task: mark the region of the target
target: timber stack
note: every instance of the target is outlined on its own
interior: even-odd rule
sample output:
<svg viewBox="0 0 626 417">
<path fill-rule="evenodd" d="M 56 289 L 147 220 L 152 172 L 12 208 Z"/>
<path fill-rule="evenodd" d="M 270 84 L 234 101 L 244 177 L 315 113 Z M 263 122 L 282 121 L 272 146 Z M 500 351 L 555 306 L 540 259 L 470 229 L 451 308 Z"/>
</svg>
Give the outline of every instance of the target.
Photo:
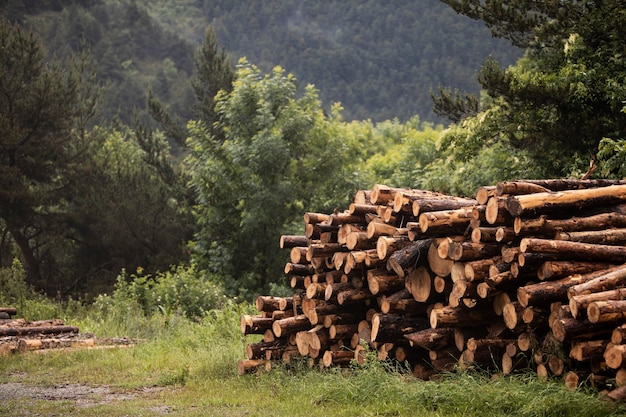
<svg viewBox="0 0 626 417">
<path fill-rule="evenodd" d="M 62 320 L 58 319 L 31 321 L 20 318 L 14 318 L 18 309 L 10 307 L 0 307 L 0 357 L 12 353 L 23 353 L 29 351 L 38 351 L 54 349 L 79 348 L 96 348 L 128 346 L 132 346 L 138 341 L 125 338 L 98 338 L 90 333 L 81 333 L 78 327 L 65 324 Z"/>
<path fill-rule="evenodd" d="M 311 365 L 323 367 L 356 365 L 375 356 L 380 360 L 395 360 L 410 365 L 415 376 L 430 380 L 445 371 L 475 367 L 501 374 L 534 371 L 539 378 L 560 377 L 572 389 L 587 383 L 607 392 L 608 397 L 622 402 L 626 397 L 626 180 L 515 180 L 478 188 L 475 198 L 463 198 L 429 191 L 374 185 L 371 190 L 358 191 L 347 211 L 330 213 L 304 213 L 304 234 L 282 236 L 278 244 L 290 254 L 284 270 L 294 291 L 291 297 L 258 296 L 255 303 L 259 314 L 241 316 L 241 333 L 263 335 L 260 341 L 247 344 L 247 359 L 239 361 L 239 374 L 270 367 L 276 362 L 288 363 L 295 357 L 305 357 Z"/>
</svg>

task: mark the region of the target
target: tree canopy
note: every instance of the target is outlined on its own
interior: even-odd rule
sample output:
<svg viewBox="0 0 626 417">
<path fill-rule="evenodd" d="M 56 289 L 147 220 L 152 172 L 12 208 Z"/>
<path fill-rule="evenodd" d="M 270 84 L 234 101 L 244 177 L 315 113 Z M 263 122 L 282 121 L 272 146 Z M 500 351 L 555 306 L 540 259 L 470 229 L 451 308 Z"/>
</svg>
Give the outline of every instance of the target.
<svg viewBox="0 0 626 417">
<path fill-rule="evenodd" d="M 514 66 L 503 68 L 494 60 L 488 60 L 480 70 L 479 80 L 488 97 L 483 98 L 481 108 L 466 113 L 467 118 L 448 137 L 448 141 L 461 151 L 459 155 L 470 155 L 478 149 L 502 140 L 517 149 L 523 149 L 552 169 L 543 173 L 552 176 L 564 176 L 585 166 L 595 155 L 603 138 L 615 140 L 626 138 L 626 114 L 623 107 L 626 102 L 624 40 L 626 36 L 626 10 L 623 2 L 578 1 L 574 2 L 495 1 L 485 2 L 474 0 L 443 0 L 457 11 L 475 19 L 483 20 L 496 36 L 503 37 L 526 49 L 525 57 Z M 449 109 L 467 109 L 462 99 Z M 451 96 L 448 91 L 441 96 L 439 109 L 443 110 L 446 95 Z"/>
</svg>

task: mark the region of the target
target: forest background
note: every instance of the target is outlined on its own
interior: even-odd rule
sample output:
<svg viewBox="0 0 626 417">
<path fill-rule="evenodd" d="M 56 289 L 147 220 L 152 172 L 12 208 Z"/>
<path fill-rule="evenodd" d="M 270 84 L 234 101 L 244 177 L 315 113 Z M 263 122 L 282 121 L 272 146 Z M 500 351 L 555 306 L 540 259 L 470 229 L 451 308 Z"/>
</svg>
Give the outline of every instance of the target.
<svg viewBox="0 0 626 417">
<path fill-rule="evenodd" d="M 356 191 L 380 183 L 401 187 L 425 188 L 460 195 L 472 195 L 478 186 L 510 178 L 582 176 L 593 161 L 596 176 L 624 176 L 624 105 L 623 8 L 619 5 L 596 6 L 583 2 L 563 8 L 560 2 L 547 2 L 529 14 L 525 2 L 495 2 L 491 9 L 474 2 L 276 1 L 235 3 L 231 1 L 92 1 L 8 1 L 2 1 L 3 91 L 0 158 L 0 279 L 8 281 L 22 275 L 27 284 L 53 297 L 92 300 L 121 287 L 141 300 L 146 311 L 165 310 L 196 317 L 234 296 L 246 299 L 268 290 L 278 295 L 285 286 L 282 270 L 286 256 L 277 248 L 280 234 L 300 233 L 303 212 L 344 209 Z"/>
</svg>

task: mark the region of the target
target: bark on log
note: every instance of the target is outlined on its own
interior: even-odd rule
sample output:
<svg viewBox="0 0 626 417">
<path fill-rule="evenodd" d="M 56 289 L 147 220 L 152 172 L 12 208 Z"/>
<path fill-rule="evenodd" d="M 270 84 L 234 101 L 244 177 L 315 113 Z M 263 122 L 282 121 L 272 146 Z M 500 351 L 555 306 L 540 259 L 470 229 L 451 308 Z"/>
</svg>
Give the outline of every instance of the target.
<svg viewBox="0 0 626 417">
<path fill-rule="evenodd" d="M 579 210 L 587 207 L 603 205 L 618 204 L 626 201 L 626 185 L 613 185 L 605 187 L 577 190 L 570 190 L 555 192 L 547 192 L 508 197 L 506 207 L 511 215 L 517 217 L 533 213 L 569 210 Z"/>
<path fill-rule="evenodd" d="M 586 294 L 570 296 L 569 305 L 571 313 L 574 318 L 582 317 L 586 316 L 587 309 L 590 303 L 598 301 L 615 300 L 621 300 L 626 299 L 626 288 L 618 288 L 618 289 Z"/>
<path fill-rule="evenodd" d="M 440 211 L 446 211 L 455 210 L 476 205 L 477 201 L 474 199 L 450 196 L 442 197 L 427 198 L 427 197 L 415 199 L 412 203 L 412 213 L 414 217 L 418 218 L 422 213 Z"/>
<path fill-rule="evenodd" d="M 266 330 L 271 329 L 273 324 L 274 320 L 273 318 L 267 318 L 262 316 L 242 315 L 240 321 L 240 327 L 242 335 L 255 334 L 263 334 Z"/>
<path fill-rule="evenodd" d="M 429 328 L 403 335 L 409 342 L 411 346 L 417 346 L 428 350 L 435 351 L 449 348 L 455 346 L 455 332 L 454 328 L 436 328 L 438 329 Z"/>
<path fill-rule="evenodd" d="M 618 228 L 616 229 L 609 229 L 588 231 L 570 232 L 560 231 L 555 235 L 555 240 L 563 240 L 596 244 L 613 245 L 623 245 L 626 241 L 626 228 Z"/>
<path fill-rule="evenodd" d="M 394 252 L 387 261 L 387 267 L 395 272 L 399 277 L 405 277 L 407 271 L 414 269 L 426 263 L 428 251 L 432 243 L 432 239 L 424 239 L 414 241 L 406 246 Z"/>
<path fill-rule="evenodd" d="M 448 251 L 448 256 L 451 260 L 464 262 L 488 258 L 499 255 L 501 251 L 500 245 L 496 244 L 467 242 L 451 242 Z"/>
<path fill-rule="evenodd" d="M 272 325 L 272 329 L 274 333 L 277 338 L 306 329 L 312 325 L 306 315 L 302 314 L 295 316 L 275 321 Z"/>
<path fill-rule="evenodd" d="M 420 231 L 424 234 L 430 231 L 429 233 L 442 233 L 446 234 L 462 232 L 467 228 L 472 218 L 472 211 L 471 207 L 466 207 L 460 209 L 429 212 L 420 214 L 418 219 Z"/>
<path fill-rule="evenodd" d="M 392 272 L 388 272 L 383 268 L 378 269 L 372 269 L 367 271 L 367 277 L 368 287 L 371 293 L 374 295 L 386 293 L 395 292 L 403 288 L 405 284 L 405 279 Z"/>
<path fill-rule="evenodd" d="M 528 252 L 553 254 L 564 260 L 573 259 L 592 261 L 603 261 L 615 263 L 621 263 L 626 262 L 626 247 L 594 244 L 589 244 L 578 242 L 563 241 L 546 239 L 524 238 L 520 244 L 520 251 L 524 253 Z"/>
<path fill-rule="evenodd" d="M 524 219 L 516 217 L 513 225 L 515 233 L 522 236 L 528 236 L 530 235 L 554 237 L 557 232 L 570 232 L 596 230 L 605 230 L 614 227 L 621 228 L 626 227 L 626 215 L 614 212 L 612 208 L 606 207 L 607 212 L 588 216 L 574 217 L 566 219 L 550 219 L 545 215 L 532 219 Z"/>
<path fill-rule="evenodd" d="M 371 342 L 378 341 L 403 339 L 405 334 L 413 333 L 417 331 L 429 328 L 429 323 L 427 318 L 410 318 L 399 315 L 377 313 L 372 317 L 371 334 Z"/>
<path fill-rule="evenodd" d="M 552 190 L 540 185 L 530 182 L 523 180 L 519 180 L 517 181 L 507 181 L 499 182 L 496 186 L 496 191 L 495 195 L 499 196 L 510 195 L 520 195 L 531 194 L 541 192 L 548 192 Z"/>
<path fill-rule="evenodd" d="M 22 336 L 40 334 L 51 334 L 74 333 L 78 333 L 79 331 L 78 327 L 74 326 L 60 325 L 54 326 L 38 326 L 16 327 L 0 327 L 0 336 Z"/>
<path fill-rule="evenodd" d="M 612 333 L 612 327 L 603 323 L 592 323 L 586 319 L 564 318 L 553 321 L 551 329 L 552 333 L 557 341 L 562 342 L 566 340 L 592 340 L 607 337 Z"/>
<path fill-rule="evenodd" d="M 592 279 L 571 287 L 568 291 L 568 296 L 582 295 L 597 292 L 607 291 L 623 285 L 626 283 L 626 264 L 614 267 L 602 271 L 598 271 Z M 592 274 L 588 274 L 587 276 L 592 276 Z"/>
<path fill-rule="evenodd" d="M 385 236 L 381 236 L 377 239 L 376 246 L 376 252 L 380 260 L 386 261 L 392 254 L 394 252 L 412 243 L 407 236 L 401 236 L 393 237 Z"/>
<path fill-rule="evenodd" d="M 585 274 L 600 270 L 607 269 L 615 265 L 608 263 L 577 261 L 546 261 L 539 266 L 537 270 L 537 277 L 541 280 L 552 280 L 576 274 Z"/>
<path fill-rule="evenodd" d="M 569 357 L 575 360 L 580 362 L 589 360 L 594 357 L 602 356 L 606 350 L 609 340 L 593 340 L 591 341 L 585 341 L 573 343 L 569 353 Z"/>
<path fill-rule="evenodd" d="M 472 281 L 476 280 L 477 281 L 483 280 L 485 278 L 489 276 L 489 270 L 491 266 L 497 263 L 501 263 L 501 256 L 496 256 L 491 258 L 486 259 L 482 259 L 471 261 L 465 263 L 465 275 L 467 280 Z"/>
<path fill-rule="evenodd" d="M 619 324 L 623 323 L 626 317 L 626 300 L 608 300 L 604 301 L 595 301 L 588 304 L 587 313 L 588 320 L 592 323 L 612 323 Z"/>
<path fill-rule="evenodd" d="M 443 307 L 433 309 L 430 314 L 430 323 L 432 328 L 447 327 L 456 327 L 460 326 L 465 327 L 471 327 L 484 326 L 494 320 L 494 316 L 492 311 L 487 311 L 480 309 L 469 309 L 462 307 Z"/>
</svg>

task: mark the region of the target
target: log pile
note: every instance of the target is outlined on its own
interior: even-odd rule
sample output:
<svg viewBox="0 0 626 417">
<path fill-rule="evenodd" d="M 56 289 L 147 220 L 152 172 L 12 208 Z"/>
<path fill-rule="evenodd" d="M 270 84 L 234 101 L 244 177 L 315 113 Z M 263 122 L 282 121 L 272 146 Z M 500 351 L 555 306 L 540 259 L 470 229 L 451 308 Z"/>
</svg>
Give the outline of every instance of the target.
<svg viewBox="0 0 626 417">
<path fill-rule="evenodd" d="M 57 319 L 30 321 L 20 318 L 13 318 L 17 313 L 16 308 L 6 308 L 0 307 L 0 357 L 12 353 L 23 353 L 29 351 L 44 351 L 54 349 L 81 348 L 101 348 L 117 346 L 133 346 L 138 341 L 125 338 L 97 338 L 91 333 L 81 333 L 78 327 L 67 325 L 61 320 Z"/>
<path fill-rule="evenodd" d="M 380 360 L 396 360 L 410 365 L 414 375 L 427 379 L 449 370 L 476 367 L 504 374 L 532 370 L 541 378 L 560 377 L 572 390 L 585 382 L 607 391 L 610 398 L 624 401 L 626 391 L 626 181 L 594 180 L 519 180 L 478 188 L 475 198 L 461 198 L 423 190 L 393 188 L 378 184 L 371 189 L 358 191 L 347 210 L 330 214 L 305 213 L 303 235 L 282 235 L 279 246 L 290 253 L 285 272 L 294 291 L 291 297 L 258 296 L 255 304 L 259 314 L 241 317 L 241 333 L 262 335 L 262 341 L 247 344 L 247 359 L 238 362 L 241 374 L 261 368 L 268 369 L 278 360 L 288 364 L 293 357 L 302 357 L 319 367 L 346 366 L 371 358 L 364 351 L 375 351 Z"/>
</svg>

